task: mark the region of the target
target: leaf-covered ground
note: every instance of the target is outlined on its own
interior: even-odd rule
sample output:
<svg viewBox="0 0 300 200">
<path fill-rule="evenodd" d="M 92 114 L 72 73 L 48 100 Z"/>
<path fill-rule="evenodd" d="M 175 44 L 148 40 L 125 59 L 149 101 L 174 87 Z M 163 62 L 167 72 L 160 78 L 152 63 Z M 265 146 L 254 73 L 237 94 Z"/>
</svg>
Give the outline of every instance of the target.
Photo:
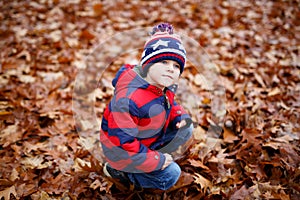
<svg viewBox="0 0 300 200">
<path fill-rule="evenodd" d="M 55 0 L 15 1 L 0 1 L 0 59 L 0 199 L 31 199 L 35 200 L 54 199 L 236 199 L 300 199 L 300 147 L 299 143 L 300 131 L 300 4 L 299 0 L 279 1 L 256 0 L 200 1 L 129 1 Z M 139 51 L 134 54 L 129 53 L 115 57 L 114 54 L 135 44 L 143 44 L 146 38 L 138 36 L 134 38 L 124 34 L 116 38 L 112 36 L 126 31 L 149 27 L 161 22 L 171 22 L 176 30 L 188 36 L 201 46 L 193 45 L 186 47 L 192 52 L 199 52 L 199 59 L 204 53 L 210 60 L 201 66 L 189 61 L 181 81 L 178 98 L 191 114 L 195 123 L 194 139 L 189 142 L 184 151 L 178 151 L 175 156 L 183 171 L 181 178 L 173 188 L 165 192 L 152 190 L 132 191 L 105 177 L 102 172 L 102 157 L 99 145 L 99 122 L 105 105 L 112 95 L 111 80 L 118 67 L 124 62 L 139 61 Z M 216 76 L 211 76 L 198 69 L 210 69 Z M 92 122 L 89 112 L 94 112 L 97 117 L 96 122 Z M 99 44 L 103 44 L 108 50 L 103 50 Z M 89 54 L 91 59 L 85 60 Z"/>
</svg>

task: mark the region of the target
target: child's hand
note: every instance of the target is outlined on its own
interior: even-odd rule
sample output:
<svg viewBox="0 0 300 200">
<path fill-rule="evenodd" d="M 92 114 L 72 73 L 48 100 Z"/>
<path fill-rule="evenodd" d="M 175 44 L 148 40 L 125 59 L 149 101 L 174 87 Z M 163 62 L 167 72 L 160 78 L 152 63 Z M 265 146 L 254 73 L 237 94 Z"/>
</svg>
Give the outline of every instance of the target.
<svg viewBox="0 0 300 200">
<path fill-rule="evenodd" d="M 186 120 L 181 120 L 180 122 L 176 123 L 176 128 L 178 129 L 185 126 L 187 124 Z"/>
<path fill-rule="evenodd" d="M 171 155 L 167 153 L 164 153 L 165 159 L 164 165 L 162 167 L 162 171 L 164 169 L 168 166 L 173 162 L 173 159 Z"/>
</svg>

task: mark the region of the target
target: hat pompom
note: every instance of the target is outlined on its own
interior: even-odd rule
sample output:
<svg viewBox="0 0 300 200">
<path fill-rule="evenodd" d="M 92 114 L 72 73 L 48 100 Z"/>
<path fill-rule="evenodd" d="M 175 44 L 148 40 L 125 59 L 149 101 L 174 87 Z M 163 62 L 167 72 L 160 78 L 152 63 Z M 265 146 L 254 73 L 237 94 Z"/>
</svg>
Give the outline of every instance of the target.
<svg viewBox="0 0 300 200">
<path fill-rule="evenodd" d="M 171 24 L 167 23 L 163 23 L 159 24 L 157 26 L 153 27 L 152 32 L 150 32 L 150 35 L 153 35 L 159 32 L 167 32 L 169 34 L 173 34 L 174 32 L 173 26 Z"/>
</svg>

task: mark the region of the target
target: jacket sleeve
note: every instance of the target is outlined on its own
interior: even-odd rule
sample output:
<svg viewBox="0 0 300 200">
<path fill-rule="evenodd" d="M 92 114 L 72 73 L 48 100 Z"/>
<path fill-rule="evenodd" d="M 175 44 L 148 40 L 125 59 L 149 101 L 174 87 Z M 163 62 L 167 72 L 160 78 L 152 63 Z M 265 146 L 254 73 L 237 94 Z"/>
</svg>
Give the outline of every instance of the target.
<svg viewBox="0 0 300 200">
<path fill-rule="evenodd" d="M 176 124 L 181 121 L 184 120 L 186 121 L 186 125 L 183 127 L 181 128 L 186 128 L 191 126 L 192 122 L 190 115 L 184 110 L 184 108 L 180 105 L 176 103 L 178 102 L 174 101 L 173 105 L 170 112 L 170 123 L 169 128 L 174 129 L 176 129 Z"/>
<path fill-rule="evenodd" d="M 137 137 L 139 132 L 137 124 L 139 119 L 139 112 L 138 108 L 135 103 L 131 100 L 127 98 L 121 98 L 116 102 L 112 101 L 111 107 L 111 111 L 107 119 L 108 123 L 108 139 L 113 142 L 114 146 L 110 147 L 110 153 L 105 156 L 110 160 L 111 166 L 116 169 L 129 172 L 151 172 L 156 170 L 161 169 L 165 161 L 165 157 L 162 153 L 157 151 L 151 150 L 146 146 L 140 142 L 140 141 Z"/>
<path fill-rule="evenodd" d="M 170 121 L 163 137 L 160 137 L 156 142 L 156 143 L 151 146 L 152 148 L 157 150 L 163 153 L 171 153 L 175 152 L 178 148 L 180 146 L 187 142 L 191 137 L 193 132 L 193 128 L 192 121 L 190 117 L 183 108 L 183 107 L 174 102 L 171 108 L 169 119 Z M 186 125 L 178 129 L 176 125 L 179 121 L 184 120 L 186 121 Z"/>
</svg>

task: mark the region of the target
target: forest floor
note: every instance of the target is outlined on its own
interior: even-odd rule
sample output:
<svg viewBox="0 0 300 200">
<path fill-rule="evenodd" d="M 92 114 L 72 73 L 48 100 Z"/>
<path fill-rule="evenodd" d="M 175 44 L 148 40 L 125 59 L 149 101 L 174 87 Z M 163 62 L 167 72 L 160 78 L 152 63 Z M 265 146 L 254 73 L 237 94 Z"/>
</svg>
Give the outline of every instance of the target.
<svg viewBox="0 0 300 200">
<path fill-rule="evenodd" d="M 230 199 L 272 199 L 295 200 L 300 198 L 300 32 L 300 0 L 281 1 L 253 0 L 211 0 L 153 1 L 135 1 L 50 0 L 16 1 L 0 1 L 0 60 L 0 199 L 31 199 L 35 200 L 54 199 Z M 176 161 L 182 168 L 182 175 L 176 185 L 167 191 L 147 190 L 139 191 L 131 190 L 104 176 L 102 169 L 103 158 L 99 144 L 99 128 L 104 108 L 114 92 L 110 82 L 121 65 L 127 63 L 138 63 L 149 28 L 161 22 L 169 22 L 183 36 L 188 55 L 188 61 L 180 82 L 177 98 L 192 116 L 195 127 L 193 140 L 174 154 Z"/>
</svg>

